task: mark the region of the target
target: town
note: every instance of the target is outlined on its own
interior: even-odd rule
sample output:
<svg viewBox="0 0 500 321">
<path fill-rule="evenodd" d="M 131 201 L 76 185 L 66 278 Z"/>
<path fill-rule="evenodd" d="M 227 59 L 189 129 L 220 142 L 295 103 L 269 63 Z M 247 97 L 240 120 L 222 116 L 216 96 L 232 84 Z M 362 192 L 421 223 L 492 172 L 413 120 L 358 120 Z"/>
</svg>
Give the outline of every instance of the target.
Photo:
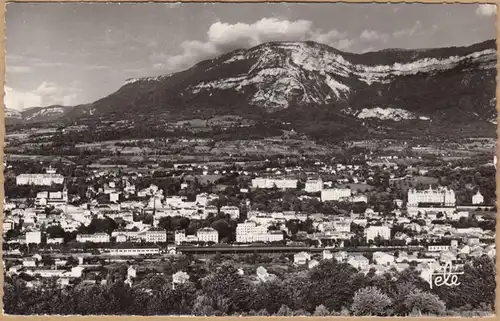
<svg viewBox="0 0 500 321">
<path fill-rule="evenodd" d="M 18 173 L 4 200 L 4 258 L 7 275 L 26 275 L 32 287 L 41 284 L 45 278 L 56 278 L 61 287 L 77 282 L 94 284 L 99 280 L 106 281 L 106 266 L 128 261 L 127 283 L 140 282 L 141 278 L 136 272 L 152 262 L 186 255 L 197 256 L 263 254 L 270 256 L 282 256 L 294 266 L 311 269 L 323 260 L 334 259 L 348 264 L 366 274 L 373 270 L 379 275 L 394 268 L 400 272 L 413 265 L 424 279 L 441 266 L 451 263 L 459 270 L 468 259 L 484 256 L 495 257 L 495 220 L 494 191 L 481 189 L 485 179 L 480 172 L 494 173 L 493 162 L 473 171 L 475 186 L 457 196 L 451 187 L 439 186 L 445 181 L 450 186 L 456 185 L 450 179 L 433 178 L 433 169 L 425 166 L 398 165 L 396 157 L 390 157 L 381 162 L 358 162 L 354 164 L 304 160 L 293 162 L 282 160 L 227 164 L 175 164 L 169 169 L 136 170 L 126 167 L 95 169 L 73 168 L 75 176 L 65 177 L 56 170 L 62 163 L 40 165 L 38 173 Z M 214 175 L 219 178 L 213 182 L 205 179 Z M 15 167 L 6 164 L 7 171 L 15 171 Z M 14 192 L 26 197 L 8 197 Z M 486 178 L 494 181 L 494 176 Z"/>
</svg>

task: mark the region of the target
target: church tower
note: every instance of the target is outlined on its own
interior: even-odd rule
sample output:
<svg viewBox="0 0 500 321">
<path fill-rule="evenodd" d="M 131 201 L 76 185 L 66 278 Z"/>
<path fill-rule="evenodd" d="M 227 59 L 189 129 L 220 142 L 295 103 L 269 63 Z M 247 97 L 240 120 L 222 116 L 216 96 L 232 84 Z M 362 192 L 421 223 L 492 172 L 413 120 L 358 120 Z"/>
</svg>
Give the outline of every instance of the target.
<svg viewBox="0 0 500 321">
<path fill-rule="evenodd" d="M 68 192 L 66 180 L 64 182 L 64 186 L 62 194 L 63 201 L 67 204 L 68 202 Z"/>
</svg>

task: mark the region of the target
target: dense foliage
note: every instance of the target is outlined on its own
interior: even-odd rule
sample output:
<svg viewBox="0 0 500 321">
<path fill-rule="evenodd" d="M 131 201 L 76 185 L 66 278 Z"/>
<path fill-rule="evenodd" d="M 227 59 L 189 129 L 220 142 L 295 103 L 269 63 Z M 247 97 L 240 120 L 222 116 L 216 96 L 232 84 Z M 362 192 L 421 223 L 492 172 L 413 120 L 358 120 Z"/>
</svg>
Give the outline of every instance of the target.
<svg viewBox="0 0 500 321">
<path fill-rule="evenodd" d="M 495 264 L 488 256 L 475 259 L 465 267 L 465 273 L 456 287 L 436 287 L 432 290 L 413 267 L 400 272 L 393 270 L 377 276 L 374 270 L 365 275 L 345 263 L 339 263 L 333 260 L 324 261 L 311 270 L 287 268 L 284 273 L 277 273 L 275 278 L 263 281 L 255 277 L 255 267 L 237 269 L 234 261 L 221 262 L 216 258 L 204 263 L 193 261 L 197 268 L 178 265 L 190 274 L 189 282 L 172 286 L 170 274 L 151 273 L 136 281 L 130 286 L 123 281 L 126 274 L 126 267 L 108 271 L 107 282 L 90 285 L 81 281 L 61 289 L 53 279 L 40 287 L 26 287 L 27 276 L 6 277 L 4 284 L 4 309 L 7 314 L 77 314 L 86 315 L 97 314 L 120 315 L 258 315 L 406 315 L 413 314 L 452 315 L 476 315 L 493 313 L 495 297 Z M 207 263 L 204 269 L 199 267 Z"/>
</svg>

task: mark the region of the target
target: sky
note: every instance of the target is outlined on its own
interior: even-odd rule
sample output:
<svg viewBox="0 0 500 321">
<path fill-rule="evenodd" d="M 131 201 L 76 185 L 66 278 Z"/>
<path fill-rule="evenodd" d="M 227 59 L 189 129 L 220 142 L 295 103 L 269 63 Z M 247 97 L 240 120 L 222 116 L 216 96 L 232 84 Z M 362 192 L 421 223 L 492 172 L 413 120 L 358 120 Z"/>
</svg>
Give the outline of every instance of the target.
<svg viewBox="0 0 500 321">
<path fill-rule="evenodd" d="M 235 49 L 248 48 L 265 42 L 287 40 L 293 41 L 312 40 L 326 44 L 343 51 L 359 53 L 390 48 L 426 48 L 469 45 L 496 37 L 496 6 L 481 4 L 421 4 L 287 3 L 38 3 L 8 3 L 6 14 L 6 65 L 5 104 L 7 108 L 20 110 L 37 106 L 89 104 L 116 91 L 130 78 L 154 76 L 183 70 L 198 62 Z"/>
</svg>

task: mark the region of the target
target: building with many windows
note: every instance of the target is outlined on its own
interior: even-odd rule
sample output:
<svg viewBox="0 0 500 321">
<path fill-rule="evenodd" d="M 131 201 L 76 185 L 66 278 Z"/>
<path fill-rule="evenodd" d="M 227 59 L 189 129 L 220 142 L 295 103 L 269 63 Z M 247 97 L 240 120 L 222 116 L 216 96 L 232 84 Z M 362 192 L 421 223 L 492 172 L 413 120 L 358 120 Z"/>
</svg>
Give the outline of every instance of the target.
<svg viewBox="0 0 500 321">
<path fill-rule="evenodd" d="M 236 230 L 236 242 L 241 243 L 266 242 L 283 241 L 283 233 L 280 231 L 268 231 L 267 226 L 263 225 L 260 225 L 253 221 L 246 221 L 248 222 L 238 224 Z"/>
<path fill-rule="evenodd" d="M 373 240 L 377 237 L 379 237 L 385 240 L 390 240 L 391 236 L 391 229 L 387 226 L 369 226 L 369 227 L 365 229 L 365 232 L 367 241 L 372 240 Z"/>
<path fill-rule="evenodd" d="M 78 234 L 76 238 L 76 241 L 82 243 L 88 242 L 95 243 L 108 243 L 110 242 L 110 238 L 109 234 L 105 233 L 97 233 L 93 234 Z"/>
<path fill-rule="evenodd" d="M 323 188 L 323 182 L 321 178 L 320 178 L 316 180 L 312 179 L 308 179 L 305 183 L 305 187 L 304 190 L 308 193 L 315 193 L 320 192 Z"/>
<path fill-rule="evenodd" d="M 445 187 L 439 187 L 433 190 L 431 186 L 426 190 L 420 190 L 412 189 L 408 190 L 408 198 L 407 207 L 416 207 L 422 204 L 432 204 L 444 206 L 455 206 L 456 200 L 454 191 Z"/>
<path fill-rule="evenodd" d="M 453 213 L 456 203 L 455 192 L 447 187 L 440 187 L 433 189 L 430 185 L 428 189 L 424 190 L 409 189 L 408 194 L 407 209 L 409 214 L 413 215 L 419 212 L 426 213 L 430 211 L 437 212 L 443 212 L 449 214 Z"/>
<path fill-rule="evenodd" d="M 231 215 L 229 216 L 233 219 L 238 219 L 240 215 L 240 209 L 236 206 L 223 206 L 220 208 L 220 212 L 226 214 Z"/>
<path fill-rule="evenodd" d="M 252 188 L 254 188 L 271 189 L 275 187 L 279 189 L 296 189 L 297 187 L 298 180 L 297 179 L 275 178 L 254 178 L 256 179 L 252 179 Z"/>
<path fill-rule="evenodd" d="M 322 202 L 329 201 L 337 201 L 343 199 L 350 198 L 351 196 L 351 192 L 350 188 L 335 188 L 331 189 L 323 189 L 321 192 L 321 200 Z"/>
<path fill-rule="evenodd" d="M 167 241 L 167 234 L 166 230 L 158 228 L 152 228 L 144 232 L 145 236 L 145 241 L 149 243 L 166 243 Z"/>
<path fill-rule="evenodd" d="M 200 229 L 197 232 L 197 237 L 200 242 L 211 242 L 218 243 L 219 241 L 219 235 L 218 231 L 213 228 L 207 227 Z"/>
<path fill-rule="evenodd" d="M 55 169 L 49 167 L 46 171 L 46 173 L 36 174 L 21 174 L 16 177 L 16 185 L 27 185 L 46 186 L 50 186 L 54 184 L 60 185 L 64 183 L 64 176 L 56 173 Z"/>
</svg>

